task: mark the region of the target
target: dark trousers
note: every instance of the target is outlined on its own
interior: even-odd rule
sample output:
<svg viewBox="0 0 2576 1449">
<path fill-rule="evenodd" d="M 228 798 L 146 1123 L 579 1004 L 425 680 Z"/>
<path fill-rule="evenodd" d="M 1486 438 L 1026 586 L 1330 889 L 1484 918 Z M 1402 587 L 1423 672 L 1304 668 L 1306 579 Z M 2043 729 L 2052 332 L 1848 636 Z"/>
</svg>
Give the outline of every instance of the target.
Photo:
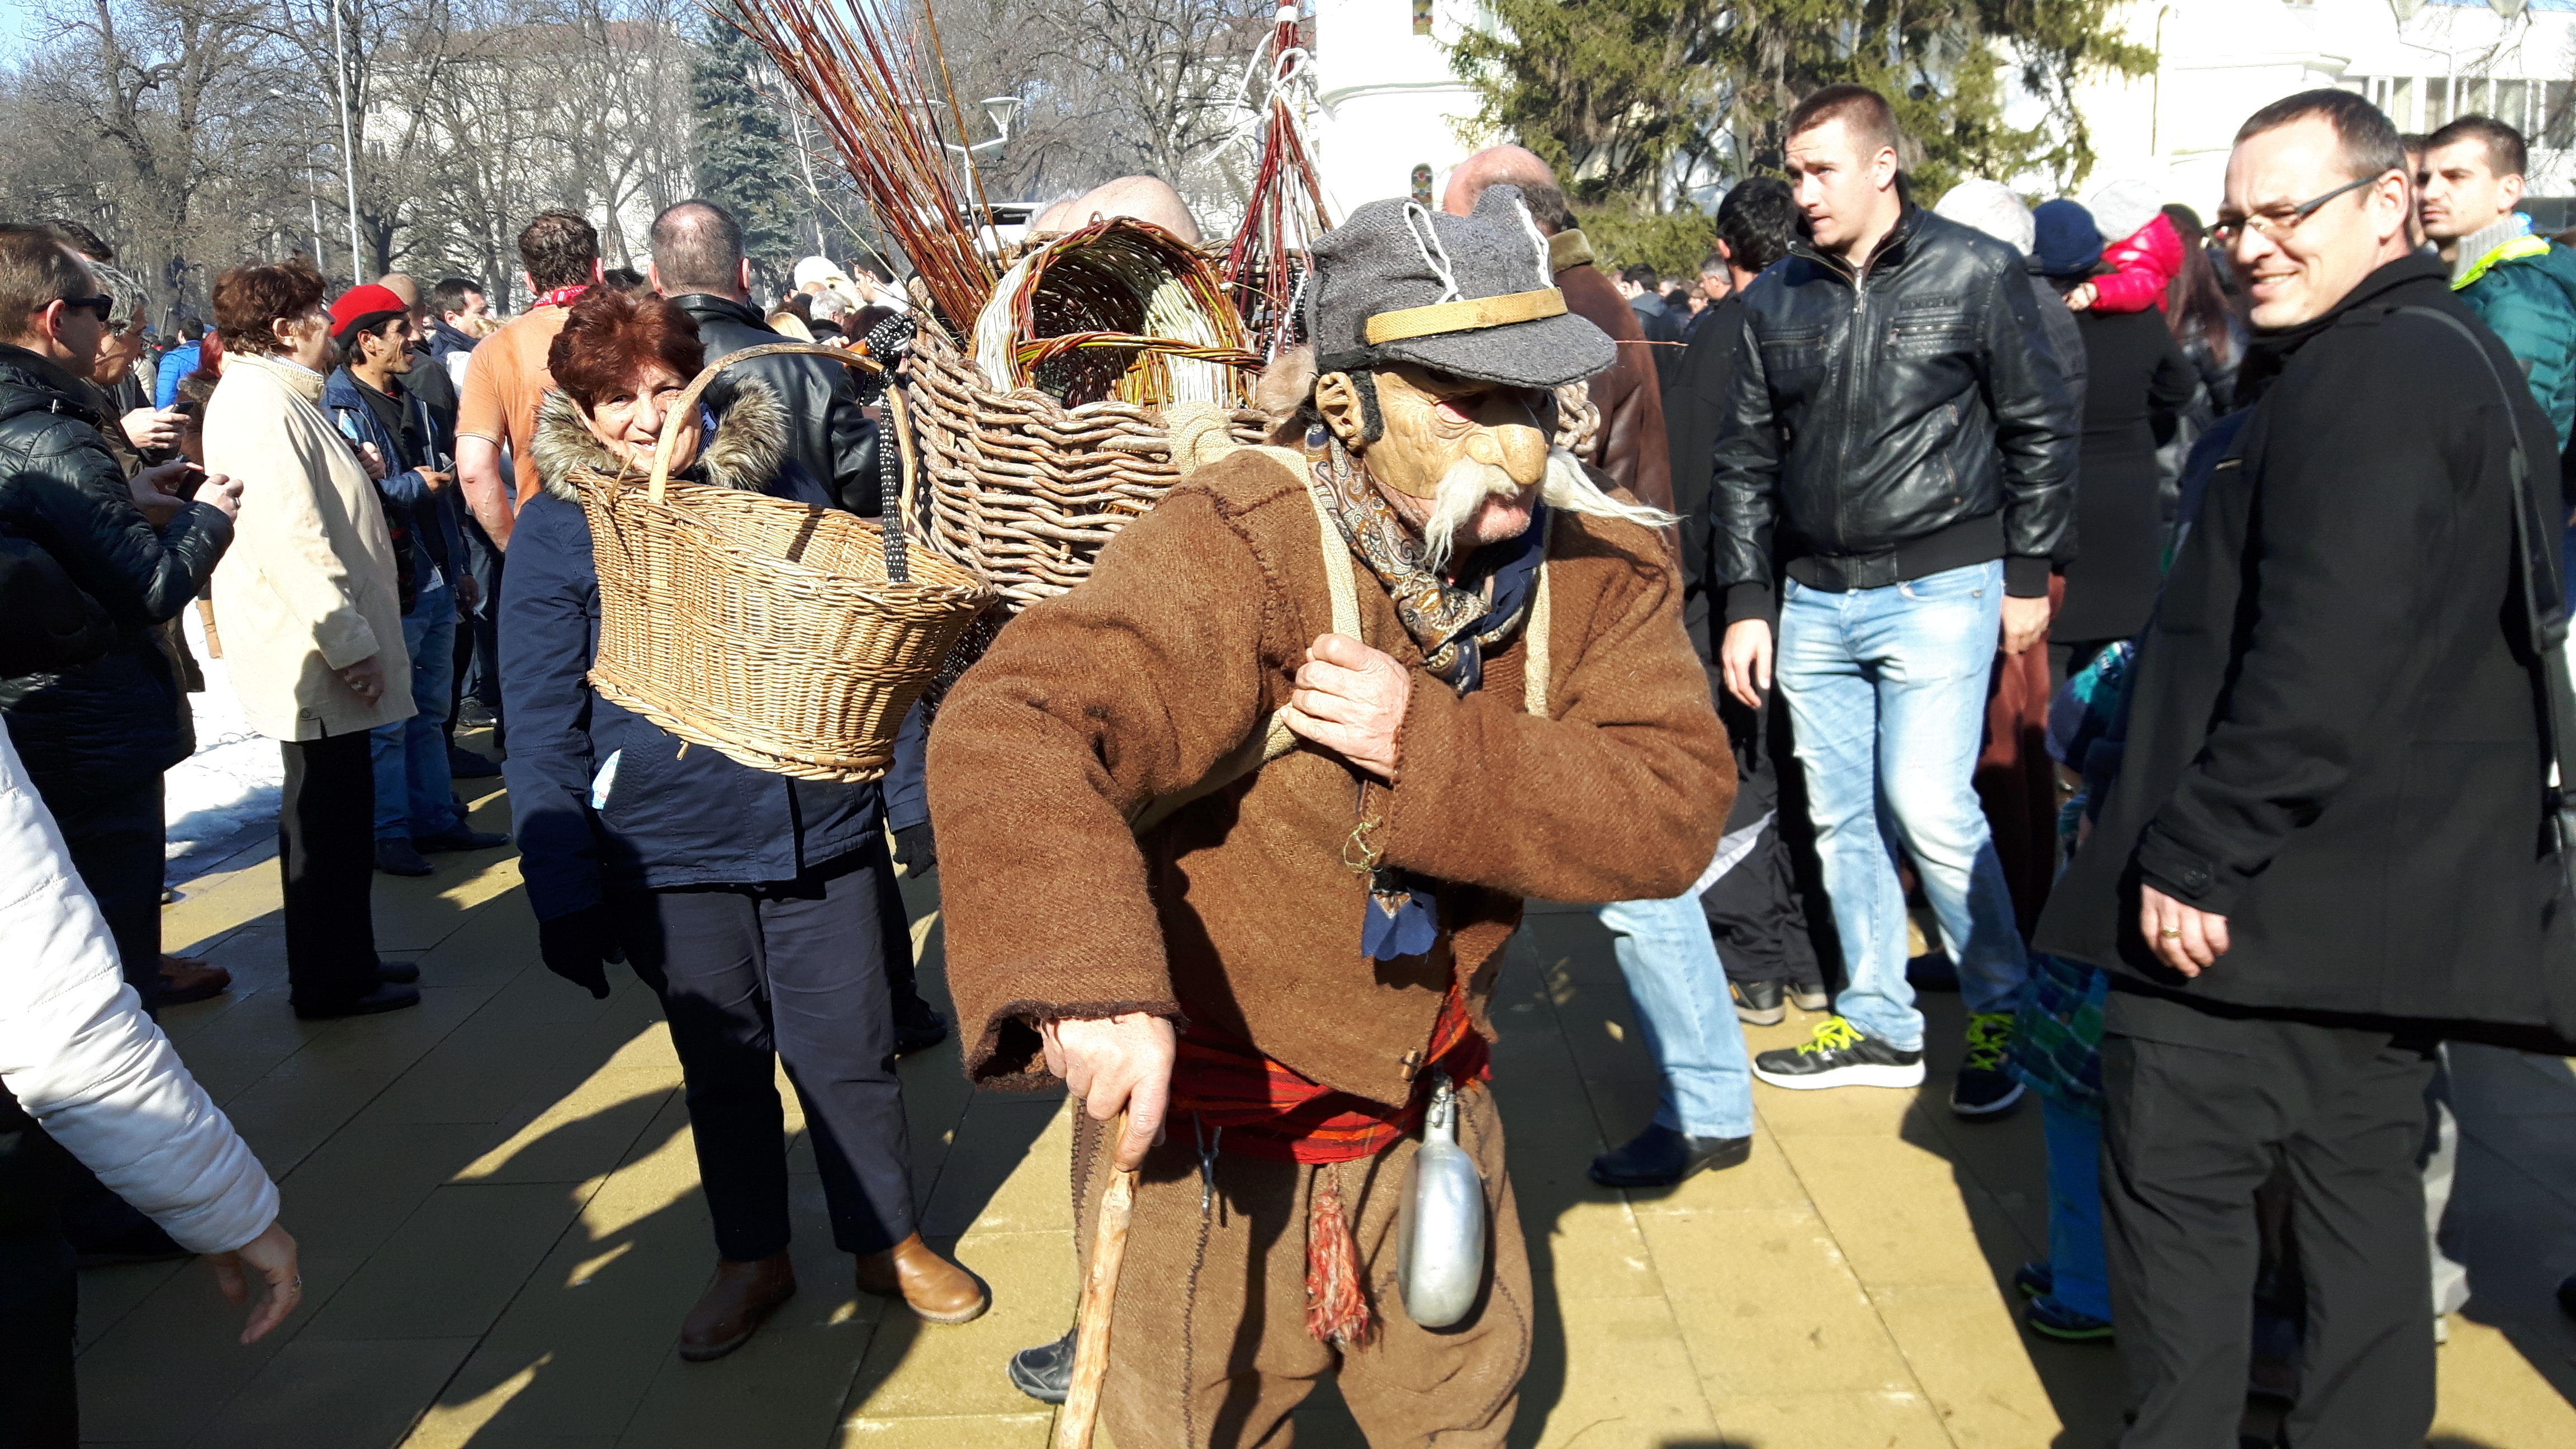
<svg viewBox="0 0 2576 1449">
<path fill-rule="evenodd" d="M 76 1449 L 80 1442 L 74 1359 L 77 1297 L 77 1275 L 65 1270 L 51 1286 L 31 1298 L 0 1309 L 0 1449 Z"/>
<path fill-rule="evenodd" d="M 0 1449 L 77 1449 L 78 1431 L 74 1366 L 76 1287 L 72 1249 L 64 1240 L 60 1210 L 68 1176 L 83 1170 L 43 1132 L 5 1089 L 0 1089 Z"/>
<path fill-rule="evenodd" d="M 376 990 L 379 982 L 372 923 L 374 789 L 369 732 L 362 730 L 317 740 L 282 743 L 284 775 L 279 821 L 282 909 L 292 1005 L 305 1010 L 332 1010 Z"/>
<path fill-rule="evenodd" d="M 2277 1167 L 2290 1182 L 2290 1227 L 2307 1286 L 2301 1393 L 2283 1428 L 2288 1445 L 2341 1449 L 2420 1449 L 2434 1417 L 2435 1374 L 2422 1185 L 2415 1161 L 2424 1137 L 2424 1091 L 2433 1069 L 2432 1043 L 2373 1029 L 2270 1017 L 2223 1017 L 2167 999 L 2115 990 L 2106 1015 L 2102 1060 L 2105 1101 L 2103 1189 L 2114 1320 L 2128 1383 L 2126 1449 L 2210 1449 L 2234 1444 L 2248 1386 L 2252 1307 L 2262 1248 L 2255 1194 Z"/>
<path fill-rule="evenodd" d="M 159 771 L 145 771 L 141 781 L 113 787 L 90 780 L 74 786 L 37 777 L 34 782 L 60 827 L 75 870 L 96 901 L 118 949 L 123 977 L 136 990 L 147 1013 L 155 1008 L 159 989 L 160 917 L 166 858 L 163 781 Z"/>
<path fill-rule="evenodd" d="M 613 902 L 629 960 L 662 998 L 683 1070 L 696 1155 L 721 1257 L 738 1261 L 770 1257 L 789 1243 L 789 1191 L 782 1106 L 774 1086 L 772 1057 L 782 1061 L 804 1109 L 838 1248 L 858 1255 L 881 1252 L 914 1233 L 905 1110 L 895 1068 L 876 871 L 888 868 L 881 835 L 858 854 L 792 883 L 620 893 Z"/>
<path fill-rule="evenodd" d="M 1757 711 L 1718 691 L 1719 715 L 1730 733 L 1738 770 L 1738 793 L 1725 827 L 1728 845 L 1760 826 L 1750 850 L 1704 891 L 1700 900 L 1728 979 L 1737 982 L 1777 982 L 1818 990 L 1824 985 L 1824 961 L 1840 958 L 1827 909 L 1809 910 L 1809 903 L 1824 901 L 1801 767 L 1795 758 L 1788 711 L 1771 695 Z"/>
</svg>

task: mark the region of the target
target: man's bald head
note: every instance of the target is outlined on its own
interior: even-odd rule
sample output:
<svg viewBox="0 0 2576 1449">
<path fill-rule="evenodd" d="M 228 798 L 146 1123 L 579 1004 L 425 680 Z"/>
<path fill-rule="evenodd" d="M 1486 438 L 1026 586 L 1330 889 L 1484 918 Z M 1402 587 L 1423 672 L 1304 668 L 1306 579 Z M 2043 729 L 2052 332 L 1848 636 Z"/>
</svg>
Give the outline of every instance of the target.
<svg viewBox="0 0 2576 1449">
<path fill-rule="evenodd" d="M 742 300 L 745 256 L 742 228 L 729 212 L 715 203 L 695 198 L 672 205 L 657 216 L 649 232 L 654 285 L 666 297 L 701 293 Z"/>
<path fill-rule="evenodd" d="M 1167 230 L 1186 244 L 1196 246 L 1204 239 L 1196 219 L 1175 189 L 1162 179 L 1148 175 L 1130 175 L 1104 183 L 1080 197 L 1052 205 L 1031 224 L 1032 233 L 1059 234 L 1072 231 L 1100 218 L 1127 217 L 1145 221 Z"/>
<path fill-rule="evenodd" d="M 1442 198 L 1442 210 L 1456 216 L 1472 215 L 1479 196 L 1491 186 L 1505 183 L 1519 188 L 1536 224 L 1549 236 L 1575 228 L 1576 221 L 1550 167 L 1534 153 L 1517 145 L 1502 145 L 1485 149 L 1468 157 L 1452 173 Z"/>
</svg>

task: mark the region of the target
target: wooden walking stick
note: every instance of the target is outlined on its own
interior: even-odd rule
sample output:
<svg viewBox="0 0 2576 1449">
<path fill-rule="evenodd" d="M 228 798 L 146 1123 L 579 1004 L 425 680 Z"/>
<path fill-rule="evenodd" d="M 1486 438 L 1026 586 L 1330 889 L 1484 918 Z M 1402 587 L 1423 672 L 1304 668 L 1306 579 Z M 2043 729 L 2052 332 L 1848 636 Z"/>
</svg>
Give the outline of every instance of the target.
<svg viewBox="0 0 2576 1449">
<path fill-rule="evenodd" d="M 1067 1396 L 1056 1420 L 1052 1449 L 1090 1449 L 1108 1362 L 1113 1306 L 1132 1216 L 1136 1171 L 1113 1167 L 1099 1210 L 1089 1263 L 1077 1311 L 1075 1356 Z M 1124 1113 L 1111 1124 L 1103 1148 L 1114 1155 L 1127 1127 Z"/>
</svg>

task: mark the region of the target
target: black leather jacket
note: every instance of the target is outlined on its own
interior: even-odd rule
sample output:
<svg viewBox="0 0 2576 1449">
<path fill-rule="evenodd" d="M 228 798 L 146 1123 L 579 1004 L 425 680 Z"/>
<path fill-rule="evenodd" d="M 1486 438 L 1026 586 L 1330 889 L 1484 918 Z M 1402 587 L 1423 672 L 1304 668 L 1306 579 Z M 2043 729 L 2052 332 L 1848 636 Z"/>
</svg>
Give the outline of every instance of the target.
<svg viewBox="0 0 2576 1449">
<path fill-rule="evenodd" d="M 2046 340 L 2038 304 L 2019 254 L 2008 245 L 1910 204 L 1856 276 L 1847 263 L 1800 246 L 1747 289 L 1732 386 L 1715 449 L 1714 582 L 1727 591 L 1727 621 L 1773 617 L 1778 571 L 1822 589 L 1873 588 L 2003 558 L 2010 595 L 2045 596 L 2050 558 L 2070 558 L 2079 411 Z"/>
<path fill-rule="evenodd" d="M 790 419 L 790 454 L 850 512 L 872 517 L 881 513 L 877 426 L 863 414 L 856 385 L 857 369 L 816 357 L 782 356 L 752 360 L 720 377 L 738 372 L 764 379 L 787 407 Z M 772 330 L 753 307 L 711 294 L 690 293 L 672 299 L 697 322 L 707 362 L 755 346 L 794 341 Z"/>
<path fill-rule="evenodd" d="M 0 346 L 0 532 L 42 548 L 114 624 L 113 640 L 101 656 L 77 665 L 67 656 L 0 680 L 0 713 L 29 772 L 38 779 L 57 815 L 78 803 L 64 788 L 127 785 L 186 758 L 194 744 L 180 666 L 160 629 L 200 592 L 232 537 L 232 523 L 209 504 L 191 503 L 157 531 L 134 506 L 125 475 L 100 435 L 117 424 L 96 411 L 98 393 L 51 362 L 21 348 Z"/>
</svg>

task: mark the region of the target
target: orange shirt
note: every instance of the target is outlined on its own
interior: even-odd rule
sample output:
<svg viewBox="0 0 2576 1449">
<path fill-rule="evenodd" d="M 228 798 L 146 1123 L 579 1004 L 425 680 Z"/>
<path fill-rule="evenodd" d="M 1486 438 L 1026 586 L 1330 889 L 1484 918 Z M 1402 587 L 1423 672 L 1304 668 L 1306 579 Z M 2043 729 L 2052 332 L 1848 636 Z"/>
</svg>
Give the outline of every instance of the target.
<svg viewBox="0 0 2576 1449">
<path fill-rule="evenodd" d="M 568 317 L 568 309 L 543 305 L 506 324 L 473 349 L 459 399 L 457 431 L 460 436 L 476 436 L 504 445 L 512 455 L 517 480 L 517 503 L 523 506 L 540 488 L 531 445 L 536 416 L 545 393 L 553 387 L 547 364 L 548 349 Z"/>
</svg>

